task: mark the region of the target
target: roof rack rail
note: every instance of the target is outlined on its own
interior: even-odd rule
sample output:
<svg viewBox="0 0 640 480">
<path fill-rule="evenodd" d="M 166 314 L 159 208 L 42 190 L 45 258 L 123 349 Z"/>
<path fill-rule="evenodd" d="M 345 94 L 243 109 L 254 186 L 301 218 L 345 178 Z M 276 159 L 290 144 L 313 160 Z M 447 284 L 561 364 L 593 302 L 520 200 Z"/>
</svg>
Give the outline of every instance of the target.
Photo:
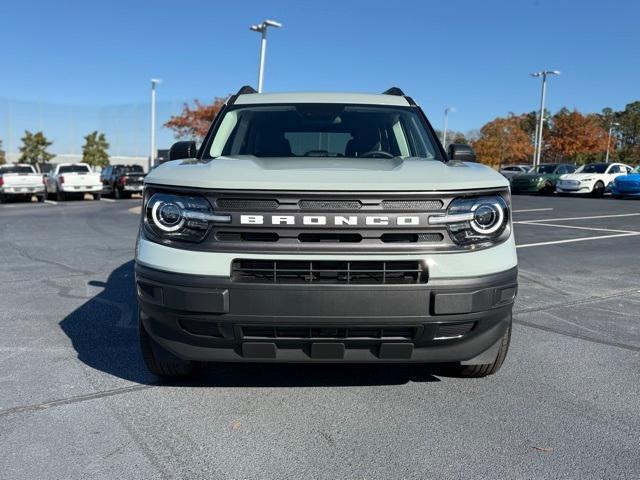
<svg viewBox="0 0 640 480">
<path fill-rule="evenodd" d="M 236 95 L 249 94 L 253 94 L 258 93 L 254 88 L 248 85 L 243 85 L 239 90 Z"/>
<path fill-rule="evenodd" d="M 401 96 L 405 96 L 404 92 L 398 87 L 392 87 L 382 92 L 382 94 L 387 95 Z"/>
</svg>

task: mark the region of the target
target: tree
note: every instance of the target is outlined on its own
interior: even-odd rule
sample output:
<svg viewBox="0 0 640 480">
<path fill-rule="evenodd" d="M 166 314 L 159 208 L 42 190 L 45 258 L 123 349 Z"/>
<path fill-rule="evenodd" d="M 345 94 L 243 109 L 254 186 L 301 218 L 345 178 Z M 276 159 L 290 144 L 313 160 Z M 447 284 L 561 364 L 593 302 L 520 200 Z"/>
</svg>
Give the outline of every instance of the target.
<svg viewBox="0 0 640 480">
<path fill-rule="evenodd" d="M 41 131 L 34 133 L 25 130 L 25 134 L 21 140 L 23 144 L 20 148 L 21 155 L 20 156 L 19 161 L 23 163 L 35 164 L 42 163 L 46 163 L 56 156 L 46 151 L 46 149 L 52 144 L 44 135 Z"/>
<path fill-rule="evenodd" d="M 445 151 L 451 143 L 459 143 L 468 144 L 469 142 L 466 137 L 464 133 L 457 131 L 452 130 L 448 130 L 447 133 L 446 145 L 444 145 Z M 436 129 L 435 132 L 438 139 L 442 140 L 442 131 Z"/>
<path fill-rule="evenodd" d="M 176 138 L 184 138 L 201 140 L 206 134 L 213 120 L 224 104 L 226 100 L 216 97 L 213 103 L 208 105 L 202 104 L 196 99 L 193 108 L 185 103 L 181 114 L 172 117 L 163 125 L 173 130 Z"/>
<path fill-rule="evenodd" d="M 6 162 L 5 153 L 3 149 L 2 151 L 2 142 L 0 139 L 0 165 L 5 164 Z"/>
<path fill-rule="evenodd" d="M 107 151 L 109 147 L 109 143 L 106 140 L 104 133 L 99 133 L 95 131 L 84 137 L 85 143 L 82 148 L 83 152 L 83 162 L 84 162 L 94 167 L 98 166 L 103 168 L 109 164 L 109 156 Z"/>
<path fill-rule="evenodd" d="M 637 162 L 640 158 L 640 101 L 636 101 L 626 105 L 625 110 L 621 112 L 617 112 L 616 117 L 619 126 L 617 130 L 620 142 L 619 155 L 620 160 L 626 162 Z"/>
<path fill-rule="evenodd" d="M 600 159 L 607 149 L 608 131 L 602 127 L 600 118 L 595 114 L 584 115 L 576 110 L 572 111 L 564 108 L 553 116 L 551 130 L 546 141 L 545 152 L 557 160 L 571 161 L 579 164 Z"/>
<path fill-rule="evenodd" d="M 499 166 L 505 163 L 522 162 L 528 161 L 533 152 L 533 147 L 529 135 L 522 129 L 523 115 L 518 115 L 510 114 L 505 118 L 498 118 L 486 124 L 481 128 L 479 136 L 472 144 L 477 156 L 479 162 L 494 166 Z"/>
</svg>

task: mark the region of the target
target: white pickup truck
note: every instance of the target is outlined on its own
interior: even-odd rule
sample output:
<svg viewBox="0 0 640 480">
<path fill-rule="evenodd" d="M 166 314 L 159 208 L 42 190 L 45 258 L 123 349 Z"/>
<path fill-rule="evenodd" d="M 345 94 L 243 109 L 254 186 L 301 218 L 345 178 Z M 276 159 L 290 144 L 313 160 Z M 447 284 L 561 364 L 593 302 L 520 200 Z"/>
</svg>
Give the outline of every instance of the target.
<svg viewBox="0 0 640 480">
<path fill-rule="evenodd" d="M 90 166 L 85 163 L 63 163 L 55 165 L 51 172 L 45 175 L 46 196 L 55 196 L 56 200 L 63 201 L 73 196 L 83 198 L 85 193 L 91 193 L 94 200 L 100 200 L 103 187 L 100 174 L 92 171 Z"/>
<path fill-rule="evenodd" d="M 28 164 L 15 164 L 11 165 L 0 165 L 0 203 L 4 203 L 9 197 L 14 198 L 21 198 L 30 200 L 33 195 L 37 196 L 39 202 L 43 202 L 45 198 L 43 179 L 43 175 L 37 172 L 33 166 Z"/>
</svg>

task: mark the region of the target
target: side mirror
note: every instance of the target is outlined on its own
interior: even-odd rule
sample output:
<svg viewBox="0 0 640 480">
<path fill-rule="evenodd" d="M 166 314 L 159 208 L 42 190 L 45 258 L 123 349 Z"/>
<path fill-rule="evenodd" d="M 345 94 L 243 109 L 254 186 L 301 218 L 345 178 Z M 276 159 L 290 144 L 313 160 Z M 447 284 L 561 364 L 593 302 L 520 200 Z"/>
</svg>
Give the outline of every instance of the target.
<svg viewBox="0 0 640 480">
<path fill-rule="evenodd" d="M 193 141 L 179 141 L 172 145 L 169 151 L 169 160 L 175 160 L 193 158 L 196 156 L 197 150 L 196 143 Z"/>
<path fill-rule="evenodd" d="M 475 153 L 473 149 L 469 145 L 465 144 L 450 144 L 448 150 L 448 155 L 450 160 L 473 162 L 477 161 Z"/>
</svg>

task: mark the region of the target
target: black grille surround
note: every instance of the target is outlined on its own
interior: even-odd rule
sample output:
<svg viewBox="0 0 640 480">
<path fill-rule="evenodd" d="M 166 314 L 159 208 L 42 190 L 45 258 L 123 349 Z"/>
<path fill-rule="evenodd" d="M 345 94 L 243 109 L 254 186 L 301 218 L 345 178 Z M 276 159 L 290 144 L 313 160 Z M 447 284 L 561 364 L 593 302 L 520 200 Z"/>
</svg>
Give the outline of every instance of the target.
<svg viewBox="0 0 640 480">
<path fill-rule="evenodd" d="M 203 196 L 209 201 L 217 214 L 232 216 L 231 224 L 215 224 L 202 242 L 192 243 L 155 239 L 151 233 L 145 230 L 145 235 L 149 240 L 187 250 L 259 254 L 272 253 L 301 254 L 392 254 L 444 252 L 459 252 L 468 249 L 454 243 L 445 225 L 428 225 L 428 216 L 446 214 L 449 205 L 455 198 L 497 194 L 509 197 L 508 188 L 499 188 L 433 192 L 325 192 L 214 190 L 146 184 L 145 199 L 156 193 L 168 193 Z M 241 224 L 241 215 L 260 216 L 266 220 L 263 224 Z M 389 218 L 389 225 L 366 225 L 366 218 L 372 216 Z M 310 216 L 327 217 L 327 224 L 303 224 L 303 218 Z M 267 223 L 274 216 L 295 217 L 294 225 L 282 221 L 275 225 Z M 419 217 L 418 225 L 398 224 L 397 217 Z M 344 220 L 338 225 L 331 223 L 338 217 L 357 220 L 357 224 L 353 225 Z"/>
</svg>

